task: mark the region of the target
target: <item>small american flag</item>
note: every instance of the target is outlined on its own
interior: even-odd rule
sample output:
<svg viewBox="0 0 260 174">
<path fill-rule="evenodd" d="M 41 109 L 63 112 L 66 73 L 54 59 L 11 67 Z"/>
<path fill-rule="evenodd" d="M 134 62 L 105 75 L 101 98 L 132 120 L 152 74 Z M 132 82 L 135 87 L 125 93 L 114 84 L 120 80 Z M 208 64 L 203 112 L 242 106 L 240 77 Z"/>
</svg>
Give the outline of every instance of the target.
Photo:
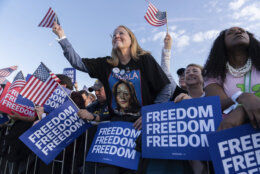
<svg viewBox="0 0 260 174">
<path fill-rule="evenodd" d="M 19 67 L 17 66 L 12 66 L 7 68 L 1 69 L 0 70 L 0 77 L 7 77 L 8 76 Z"/>
<path fill-rule="evenodd" d="M 59 24 L 60 25 L 58 18 L 56 14 L 52 9 L 51 6 L 48 11 L 38 26 L 41 27 L 43 27 L 52 28 L 54 21 L 56 21 L 58 25 Z"/>
<path fill-rule="evenodd" d="M 160 12 L 153 4 L 149 3 L 148 9 L 145 16 L 144 16 L 148 23 L 154 26 L 161 26 L 167 23 L 166 12 Z"/>
<path fill-rule="evenodd" d="M 3 77 L 0 77 L 0 84 L 5 84 L 9 81 L 5 78 Z"/>
<path fill-rule="evenodd" d="M 22 72 L 23 71 L 19 71 L 15 77 L 12 84 L 11 85 L 9 89 L 10 90 L 14 88 L 20 87 L 21 89 L 26 83 L 25 79 Z"/>
<path fill-rule="evenodd" d="M 51 73 L 51 72 L 42 62 L 40 65 L 29 79 L 22 90 L 21 90 L 20 94 L 24 97 L 30 100 L 34 103 L 41 106 L 45 103 L 52 93 L 56 88 L 58 86 L 58 82 L 60 81 L 56 76 L 55 74 Z"/>
</svg>

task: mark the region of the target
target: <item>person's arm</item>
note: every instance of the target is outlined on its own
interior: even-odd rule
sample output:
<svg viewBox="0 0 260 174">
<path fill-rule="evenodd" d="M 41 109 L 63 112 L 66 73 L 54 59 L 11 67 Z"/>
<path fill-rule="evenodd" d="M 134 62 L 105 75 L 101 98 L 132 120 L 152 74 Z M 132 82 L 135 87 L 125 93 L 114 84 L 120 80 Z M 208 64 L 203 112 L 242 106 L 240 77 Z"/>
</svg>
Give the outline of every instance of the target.
<svg viewBox="0 0 260 174">
<path fill-rule="evenodd" d="M 30 117 L 22 116 L 19 114 L 13 111 L 10 111 L 13 113 L 9 115 L 10 118 L 14 120 L 20 120 L 28 122 L 32 122 L 37 118 L 35 117 Z"/>
<path fill-rule="evenodd" d="M 172 84 L 171 83 L 164 86 L 164 87 L 159 93 L 156 97 L 154 101 L 154 103 L 161 103 L 169 101 L 169 98 L 170 100 L 172 89 L 171 91 L 172 87 Z"/>
<path fill-rule="evenodd" d="M 78 116 L 84 120 L 90 121 L 94 121 L 99 122 L 101 121 L 100 116 L 96 114 L 94 114 L 90 112 L 85 109 L 80 109 L 78 113 Z"/>
<path fill-rule="evenodd" d="M 59 42 L 64 52 L 64 55 L 68 61 L 69 61 L 72 66 L 73 67 L 79 70 L 84 72 L 88 72 L 87 68 L 86 67 L 82 61 L 81 57 L 77 54 L 68 40 L 65 35 L 63 28 L 55 22 L 52 29 L 54 33 L 58 36 L 59 40 Z"/>
<path fill-rule="evenodd" d="M 260 98 L 251 93 L 242 93 L 241 95 L 237 97 L 236 101 L 243 106 L 244 109 L 250 121 L 250 122 L 254 128 L 260 128 Z"/>
<path fill-rule="evenodd" d="M 213 83 L 206 86 L 204 90 L 205 90 L 206 96 L 218 96 L 220 97 L 221 105 L 222 110 L 224 110 L 228 108 L 229 107 L 234 104 L 234 103 L 231 98 L 227 96 L 227 95 L 224 91 L 224 90 L 220 85 L 216 83 Z"/>
<path fill-rule="evenodd" d="M 170 81 L 171 85 L 169 85 L 168 90 L 170 90 L 170 94 L 172 94 L 176 88 L 177 85 L 173 78 L 173 77 L 170 72 L 170 64 L 171 54 L 172 40 L 171 36 L 167 33 L 165 38 L 164 41 L 164 46 L 162 50 L 161 60 L 161 64 L 162 70 L 163 70 Z"/>
<path fill-rule="evenodd" d="M 235 127 L 239 126 L 247 122 L 248 121 L 248 117 L 247 119 L 245 111 L 243 107 L 244 106 L 238 106 L 238 107 L 229 113 L 221 122 L 219 126 L 218 130 L 222 130 Z"/>
</svg>

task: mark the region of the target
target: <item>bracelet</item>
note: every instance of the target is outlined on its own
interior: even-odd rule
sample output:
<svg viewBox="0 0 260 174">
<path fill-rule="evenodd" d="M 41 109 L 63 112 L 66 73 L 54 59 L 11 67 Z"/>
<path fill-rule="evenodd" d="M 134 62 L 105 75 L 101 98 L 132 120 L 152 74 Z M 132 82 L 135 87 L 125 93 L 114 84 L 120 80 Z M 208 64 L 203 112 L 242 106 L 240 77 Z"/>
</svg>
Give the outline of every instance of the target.
<svg viewBox="0 0 260 174">
<path fill-rule="evenodd" d="M 237 98 L 244 92 L 238 91 L 234 94 L 233 94 L 231 98 L 234 103 L 237 103 L 236 99 L 237 101 Z"/>
<path fill-rule="evenodd" d="M 90 121 L 95 121 L 97 117 L 97 115 L 95 114 L 91 114 L 93 115 L 93 119 Z"/>
</svg>

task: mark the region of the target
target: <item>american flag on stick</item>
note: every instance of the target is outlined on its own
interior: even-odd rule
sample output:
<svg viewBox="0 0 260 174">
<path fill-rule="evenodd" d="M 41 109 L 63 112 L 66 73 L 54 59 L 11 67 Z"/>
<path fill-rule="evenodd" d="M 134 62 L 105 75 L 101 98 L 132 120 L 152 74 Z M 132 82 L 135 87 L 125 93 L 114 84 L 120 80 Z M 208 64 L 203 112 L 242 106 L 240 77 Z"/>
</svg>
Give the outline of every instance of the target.
<svg viewBox="0 0 260 174">
<path fill-rule="evenodd" d="M 0 84 L 5 84 L 9 81 L 5 78 L 3 77 L 0 77 Z"/>
<path fill-rule="evenodd" d="M 149 2 L 148 10 L 147 11 L 145 16 L 144 16 L 148 23 L 154 26 L 161 26 L 167 23 L 167 19 L 166 12 L 160 12 L 154 5 Z"/>
<path fill-rule="evenodd" d="M 13 71 L 17 70 L 18 66 L 12 66 L 10 67 L 5 68 L 1 69 L 0 70 L 0 77 L 6 77 L 10 75 Z"/>
<path fill-rule="evenodd" d="M 22 72 L 23 71 L 19 71 L 15 77 L 12 84 L 11 85 L 9 89 L 10 90 L 14 88 L 20 87 L 21 89 L 26 83 L 25 79 Z"/>
<path fill-rule="evenodd" d="M 48 11 L 38 26 L 41 27 L 43 27 L 52 28 L 54 21 L 58 23 L 56 24 L 59 24 L 60 25 L 57 15 L 51 7 L 50 7 Z"/>
<path fill-rule="evenodd" d="M 58 82 L 60 81 L 57 76 L 53 73 L 42 63 L 40 65 L 29 79 L 22 90 L 21 89 L 20 95 L 30 100 L 34 103 L 41 106 L 45 103 L 52 93 L 56 88 L 58 86 Z"/>
</svg>

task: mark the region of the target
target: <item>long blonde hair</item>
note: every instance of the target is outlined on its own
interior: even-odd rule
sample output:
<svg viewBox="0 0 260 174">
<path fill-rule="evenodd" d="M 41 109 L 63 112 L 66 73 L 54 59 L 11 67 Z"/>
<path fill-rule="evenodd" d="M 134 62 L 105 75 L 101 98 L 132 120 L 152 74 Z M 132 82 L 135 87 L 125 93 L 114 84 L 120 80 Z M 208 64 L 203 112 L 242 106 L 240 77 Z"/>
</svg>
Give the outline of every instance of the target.
<svg viewBox="0 0 260 174">
<path fill-rule="evenodd" d="M 116 28 L 124 28 L 128 33 L 131 39 L 130 51 L 130 55 L 134 60 L 138 60 L 139 58 L 139 56 L 144 55 L 149 53 L 149 52 L 142 49 L 139 45 L 133 32 L 128 28 L 125 26 L 121 25 Z M 119 63 L 119 59 L 118 50 L 116 48 L 112 48 L 111 57 L 111 59 L 107 59 L 107 62 L 112 65 L 115 66 L 117 66 Z"/>
</svg>

